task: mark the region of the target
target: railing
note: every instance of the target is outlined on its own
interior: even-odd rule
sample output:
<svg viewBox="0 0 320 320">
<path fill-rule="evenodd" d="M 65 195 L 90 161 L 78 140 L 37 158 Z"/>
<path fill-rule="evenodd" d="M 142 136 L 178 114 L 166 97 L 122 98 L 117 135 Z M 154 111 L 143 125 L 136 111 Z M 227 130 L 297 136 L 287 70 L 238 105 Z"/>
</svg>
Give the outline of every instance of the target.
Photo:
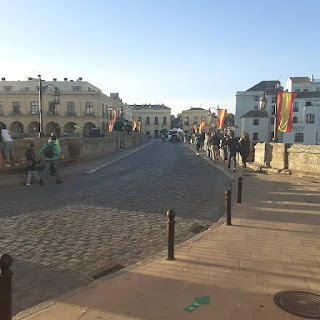
<svg viewBox="0 0 320 320">
<path fill-rule="evenodd" d="M 157 122 L 155 122 L 154 125 L 159 125 L 159 123 Z"/>
<path fill-rule="evenodd" d="M 10 111 L 10 115 L 21 115 L 21 110 L 17 111 Z"/>
<path fill-rule="evenodd" d="M 59 115 L 58 112 L 58 111 L 48 111 L 44 114 L 48 115 L 57 116 Z"/>
<path fill-rule="evenodd" d="M 95 117 L 95 112 L 93 112 L 89 113 L 85 112 L 84 111 L 83 116 L 86 116 Z"/>
<path fill-rule="evenodd" d="M 76 117 L 76 112 L 73 112 L 65 111 L 65 116 L 71 116 Z"/>
<path fill-rule="evenodd" d="M 28 115 L 39 115 L 39 111 L 34 112 L 32 111 L 28 111 Z"/>
</svg>

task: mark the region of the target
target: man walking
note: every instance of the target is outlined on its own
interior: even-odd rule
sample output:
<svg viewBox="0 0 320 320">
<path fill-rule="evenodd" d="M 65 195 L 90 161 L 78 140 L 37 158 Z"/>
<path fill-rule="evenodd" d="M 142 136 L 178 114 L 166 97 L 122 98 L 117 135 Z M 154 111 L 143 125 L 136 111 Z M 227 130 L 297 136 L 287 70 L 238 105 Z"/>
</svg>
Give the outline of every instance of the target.
<svg viewBox="0 0 320 320">
<path fill-rule="evenodd" d="M 15 167 L 19 165 L 17 161 L 16 160 L 15 152 L 14 148 L 14 144 L 12 138 L 12 132 L 8 131 L 7 129 L 3 128 L 1 131 L 1 135 L 3 143 L 3 147 L 4 155 L 6 159 L 7 163 L 6 166 L 9 167 L 14 163 Z"/>
<path fill-rule="evenodd" d="M 238 140 L 234 137 L 234 133 L 235 132 L 231 131 L 230 136 L 230 138 L 226 143 L 228 147 L 228 167 L 227 171 L 231 171 L 230 170 L 231 159 L 233 159 L 233 172 L 237 171 L 236 170 L 236 154 L 239 150 L 239 145 Z"/>
<path fill-rule="evenodd" d="M 212 159 L 214 160 L 218 160 L 218 156 L 220 140 L 216 132 L 213 133 L 215 134 L 211 137 L 210 142 L 212 150 Z"/>
<path fill-rule="evenodd" d="M 45 157 L 45 168 L 41 176 L 40 181 L 40 185 L 44 185 L 44 180 L 50 169 L 51 165 L 54 167 L 56 174 L 56 183 L 61 183 L 63 182 L 60 177 L 60 173 L 58 169 L 59 162 L 60 148 L 57 146 L 56 141 L 56 135 L 52 135 L 50 141 L 46 142 L 39 152 L 39 157 L 41 157 L 43 153 Z"/>
</svg>

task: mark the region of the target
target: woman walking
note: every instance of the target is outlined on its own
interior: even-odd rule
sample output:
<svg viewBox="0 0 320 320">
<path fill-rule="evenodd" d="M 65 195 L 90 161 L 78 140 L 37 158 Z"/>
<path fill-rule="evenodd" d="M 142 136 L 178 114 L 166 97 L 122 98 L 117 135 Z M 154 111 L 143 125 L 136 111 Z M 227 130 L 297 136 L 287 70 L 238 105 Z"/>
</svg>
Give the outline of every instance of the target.
<svg viewBox="0 0 320 320">
<path fill-rule="evenodd" d="M 247 132 L 243 132 L 242 134 L 242 138 L 239 140 L 240 148 L 240 153 L 242 160 L 242 166 L 243 170 L 245 170 L 247 166 L 246 167 L 247 158 L 249 154 L 250 150 L 250 141 L 249 136 Z"/>
</svg>

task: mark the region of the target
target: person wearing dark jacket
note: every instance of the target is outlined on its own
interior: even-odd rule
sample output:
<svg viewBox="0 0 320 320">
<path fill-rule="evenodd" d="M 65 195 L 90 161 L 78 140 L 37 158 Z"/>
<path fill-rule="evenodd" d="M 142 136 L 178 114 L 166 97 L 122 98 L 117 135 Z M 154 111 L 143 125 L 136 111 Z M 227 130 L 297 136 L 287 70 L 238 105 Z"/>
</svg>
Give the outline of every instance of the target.
<svg viewBox="0 0 320 320">
<path fill-rule="evenodd" d="M 242 168 L 245 169 L 246 167 L 247 158 L 249 154 L 250 148 L 250 140 L 247 132 L 243 132 L 242 134 L 242 138 L 239 141 L 240 149 L 240 153 L 242 160 Z"/>
<path fill-rule="evenodd" d="M 212 158 L 213 160 L 217 160 L 218 159 L 218 155 L 219 149 L 220 140 L 216 132 L 213 133 L 215 134 L 211 137 L 210 142 L 210 143 L 212 147 Z"/>
<path fill-rule="evenodd" d="M 237 171 L 236 170 L 236 154 L 239 150 L 239 144 L 238 140 L 234 137 L 234 133 L 235 132 L 231 131 L 230 138 L 231 139 L 227 140 L 228 154 L 228 167 L 227 171 L 231 171 L 230 170 L 231 159 L 233 159 L 233 172 Z"/>
<path fill-rule="evenodd" d="M 26 186 L 30 186 L 31 184 L 31 180 L 33 175 L 38 182 L 40 181 L 40 178 L 36 169 L 36 164 L 40 162 L 41 160 L 42 159 L 36 160 L 36 155 L 34 151 L 34 145 L 35 144 L 31 143 L 30 144 L 29 150 L 28 148 L 25 154 L 25 155 L 27 162 L 28 174 L 27 179 Z"/>
</svg>

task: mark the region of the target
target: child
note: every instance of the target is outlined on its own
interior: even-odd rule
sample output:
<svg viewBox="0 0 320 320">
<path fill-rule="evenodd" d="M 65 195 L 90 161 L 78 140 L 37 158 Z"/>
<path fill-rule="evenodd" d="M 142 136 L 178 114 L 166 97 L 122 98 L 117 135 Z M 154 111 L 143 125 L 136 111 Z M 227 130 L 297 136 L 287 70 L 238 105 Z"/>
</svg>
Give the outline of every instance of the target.
<svg viewBox="0 0 320 320">
<path fill-rule="evenodd" d="M 41 160 L 42 159 L 36 160 L 35 158 L 36 156 L 34 152 L 34 145 L 35 144 L 31 143 L 30 144 L 29 150 L 28 148 L 25 154 L 25 156 L 27 161 L 28 173 L 26 186 L 30 186 L 31 185 L 31 181 L 32 175 L 33 175 L 39 183 L 40 179 L 40 178 L 36 169 L 36 164 L 40 162 Z"/>
</svg>

